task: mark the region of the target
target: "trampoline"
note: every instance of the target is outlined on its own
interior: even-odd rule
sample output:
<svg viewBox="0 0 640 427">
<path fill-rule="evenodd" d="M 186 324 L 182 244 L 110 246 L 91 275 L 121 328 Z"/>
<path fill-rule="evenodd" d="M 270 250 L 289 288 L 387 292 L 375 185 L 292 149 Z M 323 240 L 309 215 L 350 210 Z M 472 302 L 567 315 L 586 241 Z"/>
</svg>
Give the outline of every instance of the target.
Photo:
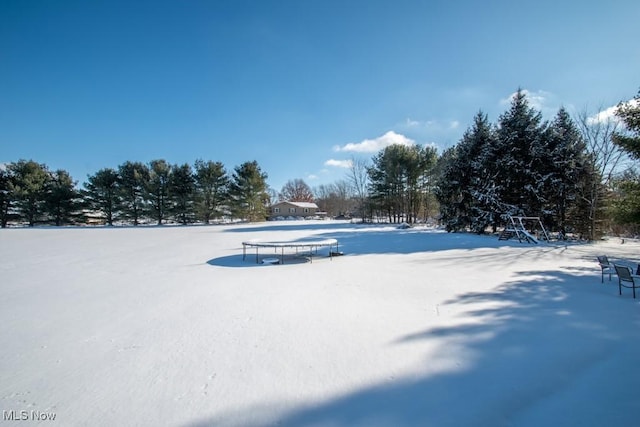
<svg viewBox="0 0 640 427">
<path fill-rule="evenodd" d="M 284 252 L 285 248 L 296 248 L 296 253 L 298 248 L 308 248 L 311 254 L 319 248 L 324 247 L 329 247 L 329 256 L 331 260 L 335 254 L 340 254 L 338 244 L 338 240 L 333 238 L 306 238 L 293 241 L 264 241 L 255 239 L 242 242 L 243 248 L 243 260 L 246 260 L 247 248 L 255 247 L 256 263 L 259 263 L 259 248 L 273 248 L 277 251 L 280 247 L 280 263 L 284 265 Z M 313 261 L 313 256 L 309 257 L 311 264 Z M 335 245 L 335 251 L 332 250 Z"/>
</svg>

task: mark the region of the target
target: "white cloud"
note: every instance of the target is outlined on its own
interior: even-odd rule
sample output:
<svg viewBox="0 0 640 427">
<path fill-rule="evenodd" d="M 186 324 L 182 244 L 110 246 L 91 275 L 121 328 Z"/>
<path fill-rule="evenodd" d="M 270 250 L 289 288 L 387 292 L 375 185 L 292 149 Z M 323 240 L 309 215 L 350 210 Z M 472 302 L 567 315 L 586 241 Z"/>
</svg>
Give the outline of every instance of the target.
<svg viewBox="0 0 640 427">
<path fill-rule="evenodd" d="M 353 165 L 351 160 L 342 160 L 330 159 L 325 162 L 324 165 L 327 166 L 343 168 L 349 168 Z"/>
<path fill-rule="evenodd" d="M 615 122 L 619 121 L 618 117 L 614 114 L 619 106 L 616 105 L 603 110 L 592 116 L 587 118 L 587 123 L 592 124 L 605 123 L 610 120 Z M 622 105 L 638 106 L 639 102 L 635 99 L 631 100 L 627 101 Z"/>
<path fill-rule="evenodd" d="M 341 147 L 339 146 L 334 147 L 334 151 L 343 151 L 367 153 L 377 152 L 386 147 L 395 144 L 409 146 L 414 145 L 415 141 L 401 134 L 399 134 L 393 131 L 389 131 L 376 139 L 366 139 L 358 143 L 349 143 Z"/>
<path fill-rule="evenodd" d="M 314 181 L 312 180 L 317 180 L 319 177 L 317 175 L 313 174 L 308 174 L 307 176 L 307 180 Z"/>
<path fill-rule="evenodd" d="M 547 109 L 550 100 L 556 97 L 551 92 L 540 90 L 533 92 L 526 89 L 522 89 L 521 92 L 525 95 L 528 102 L 531 107 L 540 110 Z M 517 92 L 514 92 L 506 98 L 500 100 L 500 105 L 509 105 L 517 94 Z"/>
</svg>

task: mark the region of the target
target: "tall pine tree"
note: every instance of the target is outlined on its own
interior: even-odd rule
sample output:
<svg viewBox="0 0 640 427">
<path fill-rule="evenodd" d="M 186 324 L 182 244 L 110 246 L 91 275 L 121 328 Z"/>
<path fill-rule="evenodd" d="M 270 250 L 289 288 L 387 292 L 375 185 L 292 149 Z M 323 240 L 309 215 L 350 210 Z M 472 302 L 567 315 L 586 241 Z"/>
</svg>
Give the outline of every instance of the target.
<svg viewBox="0 0 640 427">
<path fill-rule="evenodd" d="M 193 172 L 191 166 L 186 163 L 182 165 L 173 165 L 171 169 L 169 193 L 172 201 L 172 211 L 175 219 L 180 223 L 185 225 L 195 220 L 194 202 L 195 190 Z"/>
<path fill-rule="evenodd" d="M 449 159 L 440 180 L 438 195 L 443 213 L 443 219 L 448 231 L 457 231 L 468 227 L 475 232 L 482 233 L 487 226 L 496 222 L 496 213 L 501 211 L 501 201 L 497 193 L 494 178 L 496 172 L 490 157 L 496 143 L 495 127 L 488 121 L 488 116 L 481 111 L 476 114 L 472 126 L 466 131 L 458 144 L 448 155 Z"/>
<path fill-rule="evenodd" d="M 621 119 L 628 132 L 627 134 L 616 132 L 613 138 L 614 142 L 629 154 L 629 155 L 637 160 L 640 160 L 640 90 L 632 101 L 618 104 L 616 111 L 616 116 Z"/>
<path fill-rule="evenodd" d="M 100 212 L 104 218 L 104 222 L 111 227 L 121 206 L 121 201 L 119 187 L 119 175 L 114 169 L 108 168 L 104 168 L 89 176 L 87 181 L 84 185 L 85 189 L 83 195 L 89 209 L 96 212 Z"/>
<path fill-rule="evenodd" d="M 262 171 L 256 161 L 242 163 L 234 169 L 230 186 L 230 195 L 233 211 L 236 217 L 250 221 L 264 221 L 267 216 L 267 207 L 269 200 L 268 188 L 266 182 L 267 174 Z"/>
<path fill-rule="evenodd" d="M 569 216 L 569 212 L 579 202 L 581 186 L 584 186 L 592 169 L 586 146 L 580 131 L 565 109 L 561 107 L 546 132 L 546 153 L 545 166 L 541 173 L 542 191 L 547 202 L 545 209 L 545 222 L 548 227 L 566 232 L 568 228 L 572 228 L 585 222 L 584 216 L 588 211 L 573 211 L 573 217 Z"/>
<path fill-rule="evenodd" d="M 122 216 L 131 221 L 134 226 L 139 225 L 145 214 L 145 194 L 147 185 L 149 178 L 149 170 L 147 166 L 139 162 L 132 162 L 128 161 L 119 166 L 118 173 L 120 179 L 119 183 L 120 195 L 122 202 Z"/>
<path fill-rule="evenodd" d="M 510 109 L 501 115 L 498 120 L 497 139 L 489 160 L 495 167 L 494 179 L 500 202 L 502 214 L 537 216 L 541 216 L 546 202 L 541 187 L 540 172 L 543 168 L 545 146 L 544 135 L 545 123 L 543 123 L 541 113 L 530 107 L 524 91 L 520 89 L 513 96 Z"/>
<path fill-rule="evenodd" d="M 209 224 L 211 220 L 222 216 L 224 207 L 228 200 L 229 178 L 222 162 L 204 161 L 200 159 L 195 161 L 195 175 L 196 207 L 195 207 L 197 218 Z"/>
<path fill-rule="evenodd" d="M 10 212 L 11 206 L 14 201 L 14 192 L 13 175 L 6 165 L 0 165 L 0 228 L 6 228 L 10 217 Z"/>
<path fill-rule="evenodd" d="M 172 168 L 166 161 L 162 159 L 154 160 L 149 163 L 149 177 L 146 183 L 146 192 L 145 196 L 148 201 L 151 215 L 156 219 L 158 225 L 161 225 L 166 218 L 170 206 L 169 195 L 170 180 Z"/>
<path fill-rule="evenodd" d="M 27 161 L 21 160 L 8 166 L 9 172 L 13 177 L 13 192 L 15 199 L 15 203 L 20 219 L 27 222 L 30 227 L 34 226 L 37 222 L 42 220 L 45 209 L 45 196 L 47 183 L 50 178 L 49 172 L 46 165 L 37 163 L 32 160 Z"/>
<path fill-rule="evenodd" d="M 57 226 L 74 223 L 78 218 L 78 212 L 80 205 L 80 196 L 78 192 L 75 188 L 75 183 L 67 171 L 63 170 L 57 170 L 51 173 L 45 187 L 45 209 L 50 220 Z"/>
</svg>

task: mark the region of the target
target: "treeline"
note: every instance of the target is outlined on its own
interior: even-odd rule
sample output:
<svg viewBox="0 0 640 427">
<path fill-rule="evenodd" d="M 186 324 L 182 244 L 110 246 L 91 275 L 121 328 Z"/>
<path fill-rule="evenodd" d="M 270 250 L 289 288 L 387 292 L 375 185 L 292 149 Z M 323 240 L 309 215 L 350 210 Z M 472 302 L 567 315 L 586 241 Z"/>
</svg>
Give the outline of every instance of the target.
<svg viewBox="0 0 640 427">
<path fill-rule="evenodd" d="M 595 120 L 585 112 L 574 121 L 565 109 L 561 108 L 551 122 L 543 121 L 541 112 L 530 106 L 524 92 L 519 89 L 512 99 L 509 109 L 499 116 L 497 123 L 491 123 L 481 110 L 459 142 L 439 155 L 430 147 L 391 145 L 378 152 L 369 162 L 354 162 L 346 181 L 316 189 L 316 199 L 328 206 L 356 206 L 351 212 L 366 219 L 393 222 L 414 222 L 435 219 L 449 231 L 468 230 L 479 233 L 505 226 L 509 215 L 539 217 L 550 230 L 577 234 L 589 239 L 597 238 L 603 231 L 633 232 L 640 221 L 640 174 L 633 168 L 620 173 L 620 162 L 626 152 L 636 159 L 640 158 L 640 93 L 633 103 L 619 103 L 616 114 L 626 129 L 620 129 L 618 121 L 608 119 L 604 121 Z"/>
<path fill-rule="evenodd" d="M 540 217 L 545 225 L 553 230 L 572 231 L 588 236 L 594 236 L 596 214 L 604 189 L 601 184 L 601 176 L 578 128 L 565 109 L 561 108 L 550 123 L 543 121 L 541 113 L 530 107 L 524 93 L 519 90 L 512 100 L 510 109 L 502 114 L 495 125 L 489 122 L 487 116 L 480 111 L 475 117 L 473 123 L 456 146 L 443 153 L 443 171 L 438 185 L 437 196 L 441 206 L 441 220 L 449 231 L 468 229 L 480 233 L 489 227 L 495 230 L 505 224 L 506 215 Z"/>
<path fill-rule="evenodd" d="M 46 165 L 23 160 L 0 167 L 0 224 L 5 228 L 10 221 L 32 225 L 42 223 L 60 225 L 91 222 L 136 224 L 174 222 L 183 224 L 212 221 L 223 217 L 260 221 L 267 218 L 270 200 L 313 201 L 329 216 L 358 216 L 370 221 L 401 222 L 439 221 L 449 231 L 468 230 L 481 233 L 504 226 L 508 215 L 540 217 L 549 230 L 576 233 L 593 240 L 604 231 L 637 234 L 640 221 L 640 174 L 634 166 L 620 173 L 620 160 L 626 152 L 634 160 L 640 159 L 640 92 L 631 103 L 620 103 L 615 111 L 619 121 L 597 121 L 585 113 L 574 121 L 563 107 L 550 122 L 543 121 L 541 112 L 530 106 L 524 92 L 518 89 L 509 108 L 494 123 L 480 110 L 459 142 L 439 155 L 435 148 L 412 145 L 390 145 L 379 152 L 369 161 L 354 158 L 346 179 L 311 190 L 302 179 L 290 180 L 277 194 L 266 185 L 267 176 L 255 161 L 241 164 L 229 175 L 221 162 L 197 160 L 194 164 L 173 165 L 159 159 L 148 163 L 126 162 L 115 169 L 105 168 L 88 177 L 83 189 L 77 190 L 71 176 L 64 170 L 49 171 Z"/>
<path fill-rule="evenodd" d="M 171 164 L 161 159 L 145 163 L 127 161 L 116 168 L 105 168 L 88 177 L 83 189 L 76 189 L 76 184 L 66 170 L 50 171 L 46 165 L 30 160 L 21 160 L 7 165 L 0 169 L 0 224 L 4 229 L 9 222 L 25 223 L 31 226 L 38 224 L 62 225 L 97 222 L 109 225 L 116 223 L 132 224 L 173 222 L 184 224 L 199 222 L 209 223 L 222 217 L 251 220 L 265 220 L 269 203 L 267 177 L 256 161 L 246 162 L 236 167 L 230 175 L 221 162 L 198 160 L 193 164 Z"/>
</svg>

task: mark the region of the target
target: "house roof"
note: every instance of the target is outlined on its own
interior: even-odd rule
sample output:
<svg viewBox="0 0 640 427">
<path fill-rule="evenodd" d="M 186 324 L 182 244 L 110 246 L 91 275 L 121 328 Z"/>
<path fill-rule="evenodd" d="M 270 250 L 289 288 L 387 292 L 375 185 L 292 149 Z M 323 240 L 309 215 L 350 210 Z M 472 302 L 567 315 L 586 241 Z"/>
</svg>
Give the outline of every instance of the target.
<svg viewBox="0 0 640 427">
<path fill-rule="evenodd" d="M 316 204 L 312 202 L 298 202 L 282 201 L 284 202 L 279 202 L 273 205 L 274 206 L 285 204 L 291 205 L 302 208 L 318 208 L 317 204 Z"/>
</svg>

